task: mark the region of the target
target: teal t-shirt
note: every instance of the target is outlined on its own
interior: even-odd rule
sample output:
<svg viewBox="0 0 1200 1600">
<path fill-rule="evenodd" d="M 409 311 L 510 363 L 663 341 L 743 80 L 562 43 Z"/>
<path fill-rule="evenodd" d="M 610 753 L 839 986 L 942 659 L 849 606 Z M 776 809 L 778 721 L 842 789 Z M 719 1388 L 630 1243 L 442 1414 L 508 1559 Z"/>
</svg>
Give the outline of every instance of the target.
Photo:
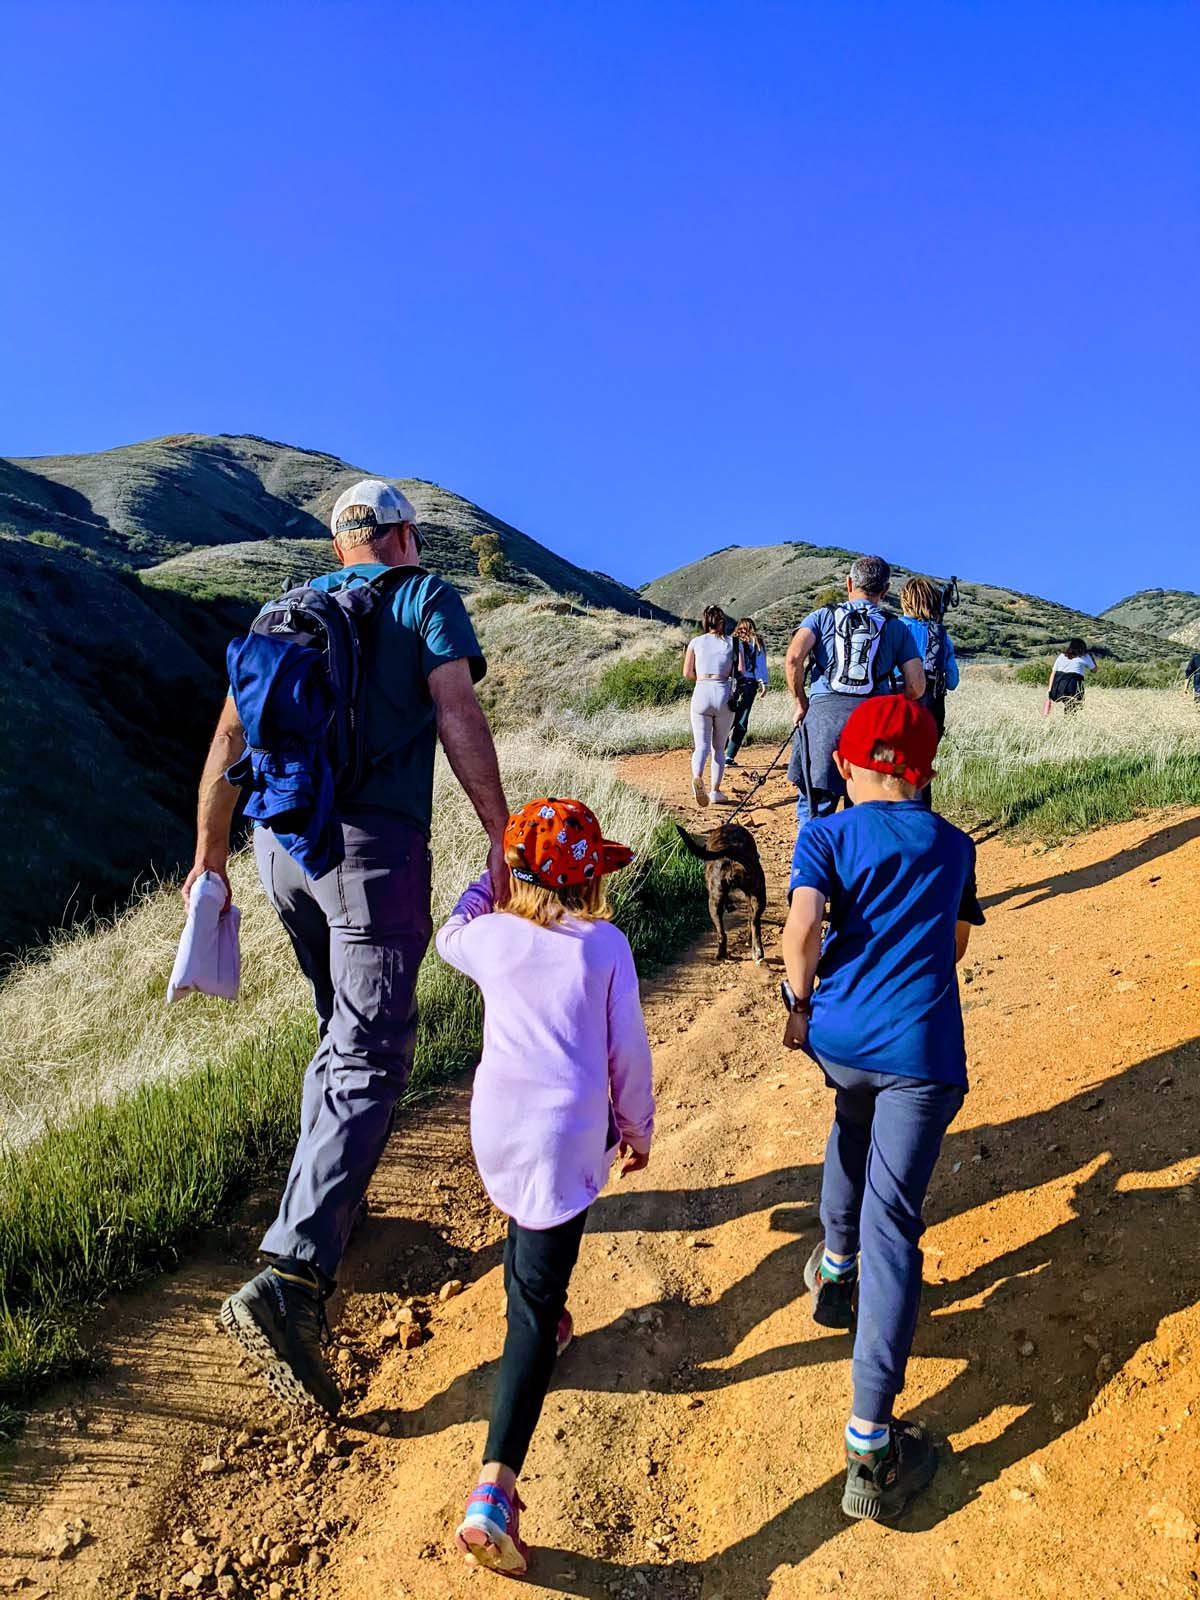
<svg viewBox="0 0 1200 1600">
<path fill-rule="evenodd" d="M 419 829 L 428 837 L 431 827 L 434 762 L 437 736 L 434 706 L 428 686 L 430 672 L 452 661 L 466 659 L 477 683 L 487 668 L 462 598 L 453 587 L 435 575 L 421 572 L 399 585 L 387 612 L 380 617 L 367 656 L 368 677 L 365 704 L 365 738 L 369 774 L 344 807 L 345 816 L 356 819 L 360 812 L 385 812 Z M 371 579 L 387 570 L 382 563 L 360 562 L 313 580 L 313 586 L 328 591 Z"/>
</svg>

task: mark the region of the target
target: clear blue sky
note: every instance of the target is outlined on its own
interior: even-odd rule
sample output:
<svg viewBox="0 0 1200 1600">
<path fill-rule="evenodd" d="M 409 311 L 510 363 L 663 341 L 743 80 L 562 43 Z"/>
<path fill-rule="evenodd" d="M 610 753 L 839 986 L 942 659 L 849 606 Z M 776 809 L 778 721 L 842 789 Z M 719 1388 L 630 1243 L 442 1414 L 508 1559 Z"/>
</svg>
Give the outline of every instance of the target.
<svg viewBox="0 0 1200 1600">
<path fill-rule="evenodd" d="M 266 3 L 262 0 L 36 5 L 0 0 L 7 70 L 0 114 L 0 454 L 88 451 L 173 431 L 247 431 L 330 451 L 373 471 L 430 477 L 471 497 L 577 561 L 638 583 L 725 544 L 800 538 L 880 551 L 908 565 L 999 582 L 1096 609 L 1143 585 L 1200 588 L 1200 311 L 1200 9 L 1190 3 L 975 0 L 778 4 Z"/>
</svg>

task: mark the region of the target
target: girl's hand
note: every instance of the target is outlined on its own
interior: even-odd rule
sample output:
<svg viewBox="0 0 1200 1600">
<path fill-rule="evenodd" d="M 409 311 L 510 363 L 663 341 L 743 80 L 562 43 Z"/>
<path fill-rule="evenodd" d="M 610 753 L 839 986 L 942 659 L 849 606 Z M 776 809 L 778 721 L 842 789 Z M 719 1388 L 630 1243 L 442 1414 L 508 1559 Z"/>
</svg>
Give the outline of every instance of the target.
<svg viewBox="0 0 1200 1600">
<path fill-rule="evenodd" d="M 648 1165 L 650 1154 L 649 1150 L 639 1151 L 626 1141 L 622 1140 L 619 1146 L 618 1153 L 621 1160 L 619 1171 L 619 1178 L 634 1172 L 645 1170 Z"/>
<path fill-rule="evenodd" d="M 760 698 L 766 694 L 768 685 L 759 681 L 757 692 Z"/>
</svg>

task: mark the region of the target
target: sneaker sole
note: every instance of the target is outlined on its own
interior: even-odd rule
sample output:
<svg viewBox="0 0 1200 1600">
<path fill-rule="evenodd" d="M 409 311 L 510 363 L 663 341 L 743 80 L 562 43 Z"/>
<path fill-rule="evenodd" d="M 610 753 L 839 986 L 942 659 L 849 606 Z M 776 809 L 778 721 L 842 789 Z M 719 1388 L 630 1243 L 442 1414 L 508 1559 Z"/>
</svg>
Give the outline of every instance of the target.
<svg viewBox="0 0 1200 1600">
<path fill-rule="evenodd" d="M 702 778 L 693 778 L 693 792 L 696 802 L 700 807 L 705 808 L 709 805 L 708 791 L 704 786 Z"/>
<path fill-rule="evenodd" d="M 462 1525 L 456 1532 L 455 1539 L 456 1547 L 465 1558 L 468 1565 L 514 1578 L 524 1577 L 528 1570 L 527 1552 L 518 1546 L 511 1537 L 505 1534 L 498 1534 L 493 1542 L 480 1527 Z"/>
<path fill-rule="evenodd" d="M 814 1320 L 820 1326 L 841 1331 L 848 1331 L 852 1329 L 855 1321 L 853 1307 L 845 1318 L 820 1307 L 816 1275 L 819 1262 L 823 1254 L 824 1246 L 820 1243 L 806 1264 L 803 1273 L 803 1280 L 811 1295 L 811 1313 Z"/>
<path fill-rule="evenodd" d="M 245 1305 L 233 1296 L 223 1303 L 219 1316 L 220 1326 L 255 1363 L 258 1372 L 276 1398 L 295 1410 L 333 1416 L 338 1415 L 308 1388 L 284 1360 L 270 1339 Z"/>
<path fill-rule="evenodd" d="M 901 1516 L 913 1498 L 925 1489 L 935 1476 L 939 1464 L 936 1450 L 931 1449 L 923 1475 L 919 1481 L 906 1487 L 903 1491 L 873 1495 L 847 1487 L 842 1497 L 842 1511 L 848 1518 L 881 1522 L 891 1521 Z"/>
</svg>

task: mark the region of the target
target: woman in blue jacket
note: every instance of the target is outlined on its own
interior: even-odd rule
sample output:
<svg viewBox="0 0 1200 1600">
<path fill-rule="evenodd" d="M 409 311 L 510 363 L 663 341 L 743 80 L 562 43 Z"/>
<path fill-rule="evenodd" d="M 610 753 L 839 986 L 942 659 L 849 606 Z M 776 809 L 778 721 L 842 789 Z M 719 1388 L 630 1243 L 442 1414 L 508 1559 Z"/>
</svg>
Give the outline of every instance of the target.
<svg viewBox="0 0 1200 1600">
<path fill-rule="evenodd" d="M 928 578 L 913 577 L 907 580 L 900 591 L 902 618 L 922 659 L 926 676 L 926 690 L 921 702 L 933 713 L 940 735 L 944 732 L 946 694 L 958 687 L 960 675 L 952 641 L 941 619 L 942 608 L 940 588 Z M 921 792 L 920 798 L 927 807 L 932 808 L 932 784 Z"/>
<path fill-rule="evenodd" d="M 768 677 L 766 647 L 753 619 L 746 617 L 740 619 L 733 634 L 734 655 L 731 705 L 733 721 L 726 752 L 726 766 L 738 766 L 737 756 L 747 736 L 750 713 L 755 699 L 766 692 Z"/>
</svg>

